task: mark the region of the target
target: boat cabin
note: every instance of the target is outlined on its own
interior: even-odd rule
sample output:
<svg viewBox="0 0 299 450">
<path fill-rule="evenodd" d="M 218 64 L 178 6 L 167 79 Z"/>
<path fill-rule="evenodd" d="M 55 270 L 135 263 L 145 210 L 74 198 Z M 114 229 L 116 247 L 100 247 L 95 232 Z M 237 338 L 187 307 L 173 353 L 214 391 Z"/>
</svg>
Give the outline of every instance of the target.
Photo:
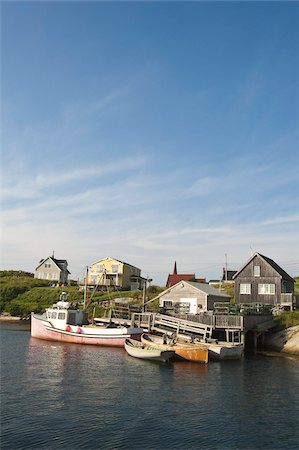
<svg viewBox="0 0 299 450">
<path fill-rule="evenodd" d="M 51 321 L 52 325 L 56 328 L 65 329 L 66 325 L 76 325 L 81 326 L 88 323 L 88 315 L 87 311 L 70 309 L 70 304 L 66 301 L 59 301 L 51 307 L 46 309 L 46 318 Z"/>
</svg>

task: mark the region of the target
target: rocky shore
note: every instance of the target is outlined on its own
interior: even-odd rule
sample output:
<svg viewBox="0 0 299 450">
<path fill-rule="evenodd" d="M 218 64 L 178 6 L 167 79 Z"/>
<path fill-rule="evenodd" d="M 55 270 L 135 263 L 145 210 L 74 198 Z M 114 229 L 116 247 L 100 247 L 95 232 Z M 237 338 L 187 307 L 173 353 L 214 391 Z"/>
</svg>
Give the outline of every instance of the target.
<svg viewBox="0 0 299 450">
<path fill-rule="evenodd" d="M 29 322 L 29 319 L 24 319 L 20 317 L 16 316 L 12 316 L 7 314 L 1 314 L 0 317 L 0 322 L 8 322 L 12 323 L 12 322 L 16 323 L 20 323 Z"/>
<path fill-rule="evenodd" d="M 290 354 L 299 355 L 299 325 L 279 331 L 267 337 L 265 341 L 265 345 L 267 349 Z"/>
</svg>

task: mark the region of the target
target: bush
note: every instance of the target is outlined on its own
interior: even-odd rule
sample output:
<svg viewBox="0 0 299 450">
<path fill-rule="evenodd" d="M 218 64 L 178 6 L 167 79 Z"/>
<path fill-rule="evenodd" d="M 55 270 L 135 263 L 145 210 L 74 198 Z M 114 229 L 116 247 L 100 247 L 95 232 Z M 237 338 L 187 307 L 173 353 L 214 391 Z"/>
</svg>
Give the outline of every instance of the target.
<svg viewBox="0 0 299 450">
<path fill-rule="evenodd" d="M 295 311 L 288 311 L 284 312 L 280 315 L 273 318 L 278 322 L 279 327 L 283 329 L 299 325 L 299 311 L 297 310 Z"/>
<path fill-rule="evenodd" d="M 157 295 L 165 289 L 160 287 L 161 286 L 152 285 L 150 286 L 149 286 L 147 290 L 147 294 L 154 297 L 155 296 Z"/>
<path fill-rule="evenodd" d="M 34 276 L 34 274 L 27 272 L 22 271 L 6 270 L 2 270 L 4 271 L 0 271 L 0 277 L 26 277 L 33 278 Z"/>
</svg>

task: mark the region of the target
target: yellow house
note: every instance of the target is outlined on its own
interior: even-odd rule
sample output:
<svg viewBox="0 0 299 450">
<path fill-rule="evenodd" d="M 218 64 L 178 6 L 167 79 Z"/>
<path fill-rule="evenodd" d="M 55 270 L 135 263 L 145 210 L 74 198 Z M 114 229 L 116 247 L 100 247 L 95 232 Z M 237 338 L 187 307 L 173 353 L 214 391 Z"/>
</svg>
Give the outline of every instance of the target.
<svg viewBox="0 0 299 450">
<path fill-rule="evenodd" d="M 96 263 L 91 264 L 88 275 L 88 285 L 96 285 L 100 288 L 106 288 L 130 290 L 135 290 L 142 289 L 145 279 L 141 277 L 141 270 L 129 264 L 110 257 L 106 257 L 95 262 Z"/>
</svg>

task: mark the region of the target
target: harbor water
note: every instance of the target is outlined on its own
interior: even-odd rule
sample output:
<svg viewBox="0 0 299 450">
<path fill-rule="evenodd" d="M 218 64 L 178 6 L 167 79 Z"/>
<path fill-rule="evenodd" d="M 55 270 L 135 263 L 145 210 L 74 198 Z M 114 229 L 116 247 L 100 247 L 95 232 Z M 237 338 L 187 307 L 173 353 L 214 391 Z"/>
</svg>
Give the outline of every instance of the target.
<svg viewBox="0 0 299 450">
<path fill-rule="evenodd" d="M 284 357 L 273 355 L 246 356 L 240 361 L 212 362 L 206 365 L 186 362 L 176 362 L 168 364 L 149 362 L 132 358 L 122 349 L 54 343 L 31 338 L 29 326 L 17 324 L 1 323 L 1 450 L 56 450 L 94 449 L 107 450 L 126 449 L 130 450 L 203 449 L 297 449 L 299 445 L 299 359 L 295 357 Z"/>
</svg>

